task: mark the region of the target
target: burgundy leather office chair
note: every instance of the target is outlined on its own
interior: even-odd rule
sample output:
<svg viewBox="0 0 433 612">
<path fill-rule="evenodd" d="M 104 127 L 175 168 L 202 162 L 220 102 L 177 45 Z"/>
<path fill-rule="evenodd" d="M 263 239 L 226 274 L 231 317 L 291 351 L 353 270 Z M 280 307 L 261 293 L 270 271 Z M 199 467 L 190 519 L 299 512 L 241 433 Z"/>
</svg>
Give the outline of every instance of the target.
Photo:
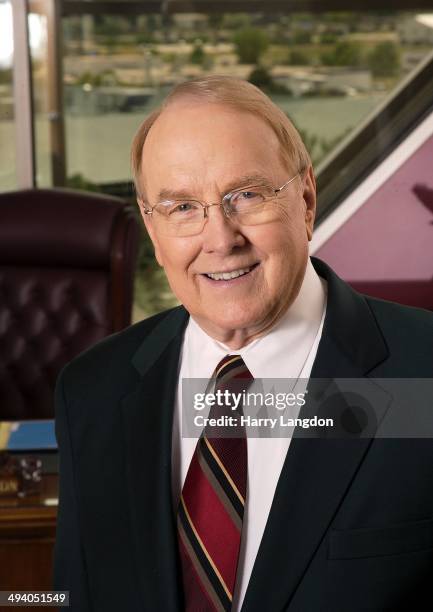
<svg viewBox="0 0 433 612">
<path fill-rule="evenodd" d="M 53 391 L 56 378 L 62 366 L 79 353 L 100 339 L 127 326 L 130 322 L 133 291 L 133 279 L 139 239 L 139 226 L 132 210 L 121 199 L 61 189 L 35 189 L 0 194 L 0 420 L 53 418 Z"/>
</svg>

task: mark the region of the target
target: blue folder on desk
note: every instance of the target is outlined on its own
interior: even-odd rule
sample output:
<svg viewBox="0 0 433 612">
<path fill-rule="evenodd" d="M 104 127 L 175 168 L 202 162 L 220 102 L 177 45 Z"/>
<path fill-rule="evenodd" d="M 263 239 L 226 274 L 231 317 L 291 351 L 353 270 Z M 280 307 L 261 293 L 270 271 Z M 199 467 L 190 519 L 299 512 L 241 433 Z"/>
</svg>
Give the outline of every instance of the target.
<svg viewBox="0 0 433 612">
<path fill-rule="evenodd" d="M 17 451 L 32 451 L 53 450 L 57 449 L 54 426 L 54 420 L 35 420 L 33 421 L 0 422 L 0 450 Z"/>
</svg>

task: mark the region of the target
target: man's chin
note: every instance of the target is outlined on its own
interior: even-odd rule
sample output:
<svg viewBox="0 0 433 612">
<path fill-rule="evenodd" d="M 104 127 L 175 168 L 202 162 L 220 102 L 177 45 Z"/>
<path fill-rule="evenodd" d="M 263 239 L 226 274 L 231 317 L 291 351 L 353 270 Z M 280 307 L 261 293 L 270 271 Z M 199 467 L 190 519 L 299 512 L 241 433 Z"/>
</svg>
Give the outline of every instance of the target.
<svg viewBox="0 0 433 612">
<path fill-rule="evenodd" d="M 234 341 L 241 341 L 260 335 L 261 331 L 267 328 L 266 322 L 260 317 L 252 317 L 250 312 L 246 317 L 245 310 L 237 313 L 231 312 L 229 317 L 227 312 L 213 313 L 213 317 L 208 317 L 204 319 L 200 317 L 194 317 L 197 322 L 208 335 L 223 343 L 228 344 Z"/>
</svg>

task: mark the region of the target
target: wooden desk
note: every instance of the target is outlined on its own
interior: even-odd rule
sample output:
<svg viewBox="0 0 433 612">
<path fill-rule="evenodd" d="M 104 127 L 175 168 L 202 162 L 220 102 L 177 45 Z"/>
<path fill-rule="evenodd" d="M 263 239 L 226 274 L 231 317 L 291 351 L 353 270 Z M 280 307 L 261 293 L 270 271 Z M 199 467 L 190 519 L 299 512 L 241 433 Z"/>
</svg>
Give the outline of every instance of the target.
<svg viewBox="0 0 433 612">
<path fill-rule="evenodd" d="M 57 499 L 58 493 L 58 476 L 53 474 L 43 475 L 41 495 L 22 499 L 0 498 L 0 590 L 52 590 L 52 568 L 57 509 L 57 505 L 47 505 L 47 500 Z M 4 608 L 10 610 L 13 608 Z"/>
</svg>

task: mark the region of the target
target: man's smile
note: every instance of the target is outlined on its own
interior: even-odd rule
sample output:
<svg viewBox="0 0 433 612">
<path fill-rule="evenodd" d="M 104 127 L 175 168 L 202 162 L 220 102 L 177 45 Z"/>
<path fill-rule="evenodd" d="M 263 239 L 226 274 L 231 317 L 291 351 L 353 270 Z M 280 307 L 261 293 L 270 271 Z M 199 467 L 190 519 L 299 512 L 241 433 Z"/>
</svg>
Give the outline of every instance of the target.
<svg viewBox="0 0 433 612">
<path fill-rule="evenodd" d="M 203 273 L 202 276 L 210 280 L 219 282 L 224 281 L 232 281 L 244 276 L 248 275 L 259 265 L 259 261 L 247 267 L 238 268 L 226 271 L 210 272 Z"/>
</svg>

